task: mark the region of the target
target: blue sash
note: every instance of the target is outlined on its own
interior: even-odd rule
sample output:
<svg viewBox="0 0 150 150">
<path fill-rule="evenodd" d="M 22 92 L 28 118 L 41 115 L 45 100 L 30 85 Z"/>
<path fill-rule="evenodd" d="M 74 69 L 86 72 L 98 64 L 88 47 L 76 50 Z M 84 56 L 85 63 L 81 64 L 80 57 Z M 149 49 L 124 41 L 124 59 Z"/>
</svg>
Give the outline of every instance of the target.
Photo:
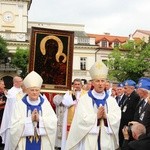
<svg viewBox="0 0 150 150">
<path fill-rule="evenodd" d="M 95 98 L 92 94 L 92 90 L 89 90 L 88 93 L 89 97 L 93 98 L 92 99 L 93 105 L 93 107 L 95 103 L 97 107 L 97 109 L 100 105 L 100 103 L 103 107 L 105 104 L 107 105 L 106 101 L 108 97 L 109 96 L 107 92 L 105 92 L 105 96 L 104 99 L 99 99 Z M 100 134 L 99 132 L 98 139 L 98 150 L 102 149 L 100 147 Z"/>
<path fill-rule="evenodd" d="M 41 137 L 38 137 L 35 136 L 31 137 L 26 137 L 26 148 L 24 149 L 29 150 L 41 150 Z M 27 100 L 27 95 L 23 97 L 22 101 L 26 104 L 27 108 L 27 112 L 26 116 L 28 117 L 29 113 L 28 115 L 29 111 L 31 114 L 33 110 L 36 109 L 37 109 L 38 113 L 41 113 L 42 116 L 42 109 L 41 105 L 43 104 L 44 100 L 41 95 L 40 98 L 40 103 L 38 105 L 34 105 L 34 106 L 28 103 Z"/>
<path fill-rule="evenodd" d="M 95 103 L 97 105 L 97 109 L 101 103 L 102 107 L 103 106 L 106 104 L 106 101 L 109 95 L 108 96 L 107 92 L 105 92 L 105 96 L 104 99 L 99 99 L 95 98 L 92 94 L 92 90 L 89 90 L 88 93 L 89 97 L 93 98 L 92 99 L 93 105 L 93 107 Z"/>
</svg>

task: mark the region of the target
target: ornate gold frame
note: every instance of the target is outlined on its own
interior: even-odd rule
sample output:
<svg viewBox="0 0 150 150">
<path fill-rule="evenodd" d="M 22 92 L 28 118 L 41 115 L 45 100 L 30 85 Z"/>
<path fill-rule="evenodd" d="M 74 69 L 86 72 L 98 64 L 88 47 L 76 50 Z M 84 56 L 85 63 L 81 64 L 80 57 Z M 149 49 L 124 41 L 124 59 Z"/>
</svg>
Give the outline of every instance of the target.
<svg viewBox="0 0 150 150">
<path fill-rule="evenodd" d="M 31 32 L 30 50 L 29 65 L 29 72 L 33 70 L 35 71 L 41 75 L 43 79 L 43 84 L 42 89 L 48 91 L 46 90 L 50 90 L 59 91 L 57 90 L 64 91 L 69 90 L 71 89 L 72 77 L 72 70 L 73 58 L 74 38 L 74 32 L 72 31 L 67 31 L 50 29 L 34 27 L 32 27 Z"/>
</svg>

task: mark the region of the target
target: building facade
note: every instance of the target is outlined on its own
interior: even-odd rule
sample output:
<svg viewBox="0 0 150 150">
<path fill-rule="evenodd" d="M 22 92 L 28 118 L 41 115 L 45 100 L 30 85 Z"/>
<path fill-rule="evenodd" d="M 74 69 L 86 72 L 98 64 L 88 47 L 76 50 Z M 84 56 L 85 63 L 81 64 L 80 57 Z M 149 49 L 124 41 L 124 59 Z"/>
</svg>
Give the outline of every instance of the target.
<svg viewBox="0 0 150 150">
<path fill-rule="evenodd" d="M 79 78 L 89 80 L 90 78 L 89 72 L 88 72 L 93 63 L 99 59 L 102 59 L 105 63 L 108 59 L 108 56 L 112 51 L 114 47 L 123 43 L 127 41 L 128 37 L 111 36 L 108 32 L 103 35 L 89 34 L 85 32 L 84 28 L 85 26 L 81 24 L 70 24 L 56 23 L 36 22 L 28 21 L 28 9 L 29 11 L 31 4 L 32 6 L 32 0 L 0 0 L 0 36 L 2 36 L 7 42 L 8 43 L 9 55 L 10 61 L 12 56 L 16 51 L 17 47 L 25 49 L 30 49 L 30 39 L 31 29 L 32 27 L 36 27 L 52 29 L 57 29 L 61 30 L 74 31 L 74 42 L 73 65 L 73 69 L 72 80 L 76 78 Z M 0 73 L 0 78 L 8 78 L 9 80 L 18 73 L 16 68 L 11 67 L 9 64 L 1 64 Z M 137 36 L 136 32 L 133 37 Z"/>
</svg>

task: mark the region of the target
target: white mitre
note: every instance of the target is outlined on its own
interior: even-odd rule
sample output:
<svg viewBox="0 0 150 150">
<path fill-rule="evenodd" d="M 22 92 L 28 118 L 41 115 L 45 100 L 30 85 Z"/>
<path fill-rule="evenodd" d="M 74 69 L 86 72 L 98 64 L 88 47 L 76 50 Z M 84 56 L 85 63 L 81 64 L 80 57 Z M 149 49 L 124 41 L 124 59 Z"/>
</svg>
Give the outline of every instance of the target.
<svg viewBox="0 0 150 150">
<path fill-rule="evenodd" d="M 24 78 L 23 83 L 24 84 L 26 88 L 36 87 L 41 88 L 43 81 L 43 80 L 39 74 L 34 71 L 31 72 Z"/>
<path fill-rule="evenodd" d="M 91 67 L 89 71 L 91 78 L 92 79 L 98 79 L 102 78 L 103 79 L 107 79 L 108 71 L 108 69 L 106 65 L 100 60 L 96 62 L 95 62 L 93 66 Z"/>
</svg>

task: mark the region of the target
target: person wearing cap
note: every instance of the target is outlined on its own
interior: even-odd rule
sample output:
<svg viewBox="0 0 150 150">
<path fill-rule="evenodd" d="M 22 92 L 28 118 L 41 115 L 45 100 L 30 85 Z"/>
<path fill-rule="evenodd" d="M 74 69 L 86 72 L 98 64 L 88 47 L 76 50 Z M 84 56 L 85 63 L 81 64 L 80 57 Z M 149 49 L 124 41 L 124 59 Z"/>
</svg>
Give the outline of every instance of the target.
<svg viewBox="0 0 150 150">
<path fill-rule="evenodd" d="M 13 150 L 34 150 L 32 149 L 39 150 L 54 150 L 55 143 L 55 139 L 57 127 L 57 118 L 50 104 L 47 99 L 40 94 L 40 90 L 43 82 L 43 80 L 39 74 L 34 71 L 32 71 L 27 75 L 23 81 L 24 86 L 26 87 L 26 91 L 27 95 L 26 95 L 20 100 L 16 101 L 15 107 L 12 116 L 11 120 L 10 135 L 10 149 Z"/>
<path fill-rule="evenodd" d="M 136 115 L 135 113 L 134 120 L 139 122 L 143 124 L 143 126 L 144 124 L 146 128 L 146 132 L 149 133 L 150 133 L 150 104 L 148 103 L 148 99 L 150 88 L 150 78 L 140 78 L 137 86 L 137 93 L 139 94 L 140 98 L 141 99 L 138 107 L 137 108 Z"/>
<path fill-rule="evenodd" d="M 127 98 L 124 102 L 121 107 L 121 111 L 122 113 L 119 132 L 120 134 L 119 133 L 119 138 L 120 148 L 122 145 L 124 137 L 123 139 L 123 137 L 122 130 L 125 125 L 128 125 L 128 122 L 133 121 L 135 112 L 136 111 L 136 107 L 140 99 L 139 95 L 137 94 L 135 90 L 136 82 L 135 82 L 132 80 L 127 80 L 123 82 L 124 86 L 124 93 L 126 94 Z"/>
<path fill-rule="evenodd" d="M 119 106 L 119 107 L 123 107 L 122 106 L 124 102 L 127 98 L 127 97 L 124 92 L 124 85 L 121 83 L 120 82 L 117 86 L 116 90 L 117 94 L 116 99 Z"/>
<path fill-rule="evenodd" d="M 114 97 L 109 96 L 105 90 L 105 85 L 108 72 L 108 68 L 106 66 L 102 61 L 99 61 L 94 63 L 89 72 L 91 76 L 93 89 L 88 91 L 86 94 L 82 96 L 79 100 L 70 130 L 66 144 L 66 150 L 114 150 L 118 148 L 119 144 L 118 137 L 118 133 L 121 115 L 121 112 L 119 107 Z"/>
</svg>

